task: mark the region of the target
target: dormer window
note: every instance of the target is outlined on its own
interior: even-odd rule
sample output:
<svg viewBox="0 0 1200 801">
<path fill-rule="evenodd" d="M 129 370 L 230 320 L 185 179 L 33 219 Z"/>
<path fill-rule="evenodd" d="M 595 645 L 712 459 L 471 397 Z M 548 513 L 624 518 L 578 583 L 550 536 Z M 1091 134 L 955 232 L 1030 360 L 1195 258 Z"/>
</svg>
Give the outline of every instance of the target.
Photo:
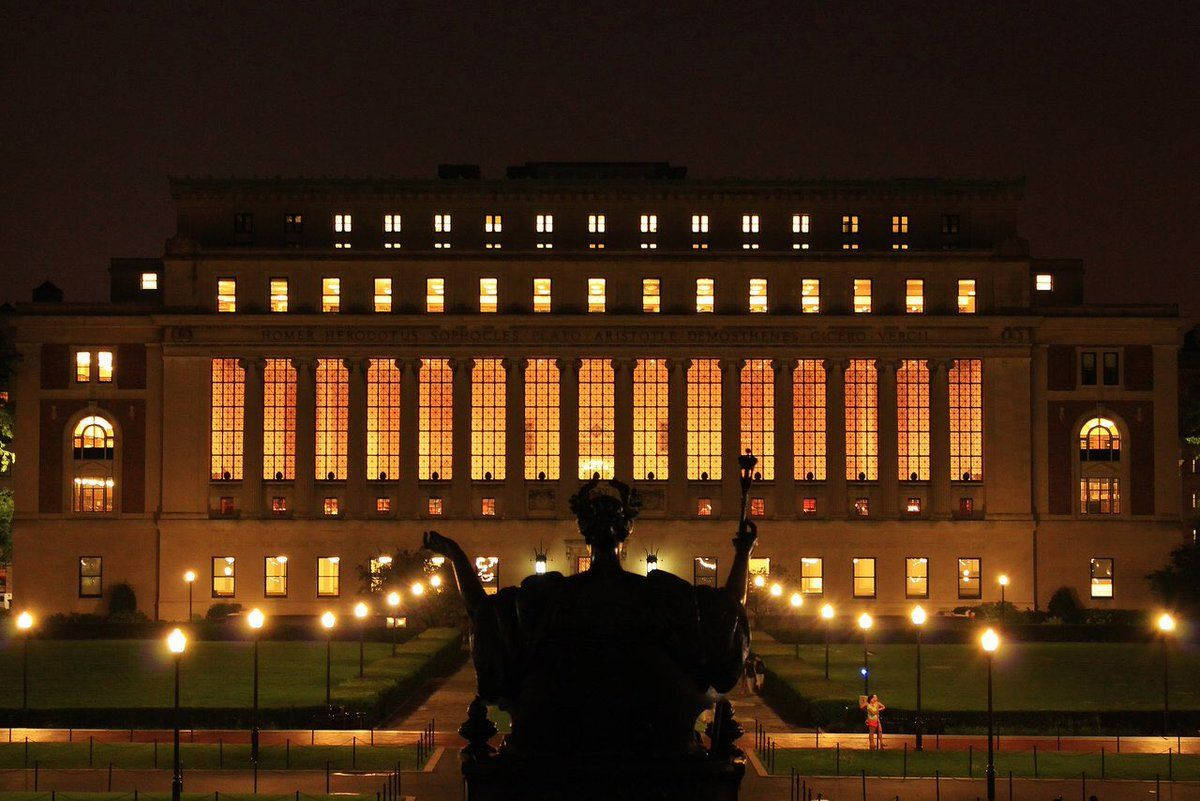
<svg viewBox="0 0 1200 801">
<path fill-rule="evenodd" d="M 891 219 L 891 230 L 893 237 L 892 250 L 909 250 L 909 245 L 907 241 L 909 219 L 907 215 L 893 215 Z"/>
<path fill-rule="evenodd" d="M 642 249 L 657 249 L 657 244 L 656 239 L 658 220 L 656 214 L 642 214 L 640 217 L 640 231 L 642 235 L 642 240 L 640 245 Z"/>
<path fill-rule="evenodd" d="M 794 240 L 792 246 L 793 250 L 807 250 L 810 246 L 806 239 L 811 227 L 811 218 L 809 214 L 792 214 L 792 232 L 794 236 Z"/>
<path fill-rule="evenodd" d="M 589 214 L 588 219 L 589 249 L 603 249 L 605 244 L 601 241 L 606 230 L 606 218 L 604 214 Z"/>
<path fill-rule="evenodd" d="M 352 215 L 347 213 L 334 214 L 334 229 L 335 239 L 334 246 L 338 249 L 349 249 L 352 245 L 350 240 L 352 231 Z"/>
<path fill-rule="evenodd" d="M 486 249 L 499 249 L 503 246 L 499 238 L 503 228 L 502 214 L 487 214 L 484 218 L 484 232 L 486 236 L 484 245 Z"/>
<path fill-rule="evenodd" d="M 400 214 L 385 214 L 383 219 L 384 241 L 384 247 L 388 249 L 401 248 L 399 237 L 402 230 L 402 218 Z"/>
<path fill-rule="evenodd" d="M 705 214 L 694 214 L 691 218 L 691 227 L 693 238 L 692 249 L 697 250 L 708 249 L 709 215 Z"/>
<path fill-rule="evenodd" d="M 750 250 L 759 249 L 759 244 L 757 240 L 757 236 L 760 231 L 760 216 L 757 214 L 744 214 L 742 217 L 742 232 L 744 236 L 744 240 L 741 247 L 745 250 Z"/>
<path fill-rule="evenodd" d="M 552 236 L 554 228 L 554 218 L 552 214 L 538 214 L 536 217 L 535 226 L 538 239 L 536 245 L 538 249 L 552 249 L 553 245 Z"/>
<path fill-rule="evenodd" d="M 159 277 L 157 272 L 142 272 L 140 279 L 140 288 L 144 291 L 153 291 L 158 289 L 158 279 Z"/>
<path fill-rule="evenodd" d="M 855 214 L 842 215 L 841 229 L 844 239 L 842 246 L 842 250 L 859 250 L 859 245 L 857 238 L 859 231 L 859 216 Z"/>
<path fill-rule="evenodd" d="M 446 249 L 450 248 L 451 244 L 449 240 L 449 235 L 452 229 L 452 216 L 449 214 L 435 214 L 433 227 L 435 236 L 434 249 Z"/>
<path fill-rule="evenodd" d="M 1053 274 L 1037 274 L 1035 277 L 1035 290 L 1039 292 L 1048 292 L 1053 291 Z"/>
</svg>

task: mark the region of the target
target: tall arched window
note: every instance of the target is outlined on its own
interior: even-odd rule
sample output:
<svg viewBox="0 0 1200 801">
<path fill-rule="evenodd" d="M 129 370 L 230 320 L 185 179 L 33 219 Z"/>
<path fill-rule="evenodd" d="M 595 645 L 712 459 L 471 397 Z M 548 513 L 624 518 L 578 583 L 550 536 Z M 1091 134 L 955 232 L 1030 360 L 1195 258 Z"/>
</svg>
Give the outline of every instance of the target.
<svg viewBox="0 0 1200 801">
<path fill-rule="evenodd" d="M 92 415 L 81 419 L 74 428 L 72 446 L 72 477 L 73 481 L 72 508 L 73 512 L 99 514 L 113 512 L 115 445 L 114 429 L 111 423 L 103 417 Z"/>
<path fill-rule="evenodd" d="M 1079 465 L 1080 513 L 1087 515 L 1121 515 L 1121 492 L 1125 477 L 1125 466 L 1121 461 L 1122 440 L 1118 426 L 1112 419 L 1098 416 L 1086 420 L 1081 426 L 1078 433 Z"/>
<path fill-rule="evenodd" d="M 1117 426 L 1112 420 L 1101 417 L 1094 417 L 1084 423 L 1080 431 L 1079 441 L 1080 455 L 1080 461 L 1120 461 L 1121 441 Z"/>
</svg>

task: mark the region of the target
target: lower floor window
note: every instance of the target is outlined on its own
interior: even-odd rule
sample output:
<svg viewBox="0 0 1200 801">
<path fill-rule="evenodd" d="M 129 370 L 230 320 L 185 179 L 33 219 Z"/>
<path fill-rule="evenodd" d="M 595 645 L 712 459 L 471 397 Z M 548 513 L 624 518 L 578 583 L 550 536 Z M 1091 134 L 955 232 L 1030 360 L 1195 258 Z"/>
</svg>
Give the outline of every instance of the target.
<svg viewBox="0 0 1200 801">
<path fill-rule="evenodd" d="M 981 560 L 977 558 L 958 558 L 958 598 L 963 599 L 978 599 L 982 597 L 981 582 Z"/>
<path fill-rule="evenodd" d="M 265 558 L 265 588 L 264 593 L 266 597 L 287 597 L 287 556 L 274 556 Z"/>
<path fill-rule="evenodd" d="M 1120 495 L 1119 478 L 1083 478 L 1080 483 L 1080 509 L 1083 514 L 1115 515 L 1120 513 Z"/>
<path fill-rule="evenodd" d="M 485 593 L 490 594 L 497 594 L 499 587 L 499 556 L 481 556 L 475 558 L 475 565 L 478 577 Z"/>
<path fill-rule="evenodd" d="M 697 556 L 694 560 L 694 582 L 695 586 L 704 586 L 716 588 L 717 584 L 717 580 L 718 560 L 714 557 Z"/>
<path fill-rule="evenodd" d="M 1090 563 L 1090 598 L 1112 598 L 1114 591 L 1114 560 L 1110 558 L 1091 558 Z"/>
<path fill-rule="evenodd" d="M 801 562 L 801 593 L 811 595 L 823 595 L 823 562 L 822 558 L 802 557 Z"/>
<path fill-rule="evenodd" d="M 857 557 L 852 559 L 853 571 L 853 598 L 874 598 L 876 594 L 876 583 L 875 558 Z"/>
<path fill-rule="evenodd" d="M 318 558 L 317 597 L 336 597 L 340 594 L 339 579 L 340 558 L 336 556 Z"/>
<path fill-rule="evenodd" d="M 212 557 L 212 594 L 213 598 L 224 597 L 233 597 L 235 593 L 235 558 L 231 556 L 225 557 Z"/>
<path fill-rule="evenodd" d="M 79 513 L 109 513 L 113 511 L 114 482 L 112 478 L 97 474 L 75 477 L 73 484 L 72 511 Z"/>
<path fill-rule="evenodd" d="M 905 586 L 906 598 L 928 598 L 928 559 L 923 557 L 911 557 L 906 559 L 906 579 Z"/>
<path fill-rule="evenodd" d="M 82 598 L 97 598 L 102 596 L 102 557 L 80 557 L 79 564 L 78 595 Z"/>
</svg>

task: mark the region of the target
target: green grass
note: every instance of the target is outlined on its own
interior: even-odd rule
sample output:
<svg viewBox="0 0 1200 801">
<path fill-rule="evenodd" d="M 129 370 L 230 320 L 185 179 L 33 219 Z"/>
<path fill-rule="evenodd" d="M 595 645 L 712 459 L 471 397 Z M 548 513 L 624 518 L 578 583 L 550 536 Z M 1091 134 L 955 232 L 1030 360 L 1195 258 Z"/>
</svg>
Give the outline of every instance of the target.
<svg viewBox="0 0 1200 801">
<path fill-rule="evenodd" d="M 817 749 L 779 749 L 776 753 L 775 773 L 786 774 L 793 768 L 805 776 L 859 775 L 864 769 L 868 776 L 934 776 L 936 770 L 942 777 L 983 777 L 987 754 L 980 751 L 914 751 L 910 748 L 906 756 L 900 748 L 890 748 L 880 751 L 841 749 L 839 770 L 835 748 Z M 1038 751 L 1036 777 L 1043 778 L 1078 779 L 1085 771 L 1089 778 L 1101 778 L 1101 755 Z M 1161 754 L 1120 754 L 1106 753 L 1104 757 L 1104 777 L 1111 779 L 1135 779 L 1152 780 L 1158 775 L 1165 781 L 1168 776 L 1168 756 Z M 1033 753 L 1001 751 L 995 754 L 997 777 L 1007 777 L 1010 771 L 1014 777 L 1035 778 Z M 1174 755 L 1171 760 L 1172 776 L 1177 780 L 1200 781 L 1200 757 Z"/>
<path fill-rule="evenodd" d="M 1013 643 L 1005 643 L 994 660 L 995 708 L 1007 711 L 1060 711 L 1161 710 L 1163 701 L 1161 650 L 1155 643 Z M 794 646 L 769 641 L 755 644 L 770 668 L 811 700 L 856 700 L 863 690 L 859 669 L 862 663 L 862 645 L 831 645 L 830 680 L 824 680 L 824 646 L 800 645 L 800 659 L 796 660 Z M 922 646 L 922 702 L 926 712 L 983 710 L 986 705 L 985 660 L 979 648 L 961 644 L 931 644 Z M 915 644 L 890 644 L 870 646 L 871 688 L 887 706 L 915 709 Z M 1200 709 L 1200 684 L 1188 677 L 1200 676 L 1200 648 L 1174 646 L 1171 653 L 1171 709 Z"/>
<path fill-rule="evenodd" d="M 43 640 L 33 639 L 29 647 L 29 704 L 31 708 L 142 708 L 169 707 L 172 703 L 172 663 L 161 640 Z M 378 690 L 415 673 L 450 638 L 458 636 L 453 630 L 435 629 L 400 645 L 397 657 L 390 657 L 390 644 L 366 642 L 365 656 L 368 663 L 365 679 L 357 679 L 359 650 L 358 641 L 333 642 L 332 655 L 333 701 L 343 703 L 372 698 Z M 181 666 L 181 704 L 185 707 L 242 707 L 252 703 L 252 644 L 248 642 L 199 642 L 191 643 Z M 325 642 L 264 641 L 260 643 L 260 705 L 265 709 L 324 705 L 325 694 Z M 10 639 L 0 653 L 0 708 L 21 707 L 21 645 Z"/>
<path fill-rule="evenodd" d="M 96 743 L 89 754 L 89 742 L 61 743 L 29 743 L 27 762 L 24 744 L 0 744 L 0 769 L 31 767 L 36 762 L 43 768 L 106 768 L 109 764 L 118 769 L 170 768 L 172 755 L 172 744 L 168 739 L 158 744 L 156 763 L 154 743 Z M 293 769 L 323 770 L 328 762 L 331 768 L 339 770 L 390 770 L 398 764 L 408 770 L 416 766 L 416 746 L 314 746 L 293 744 L 289 747 L 272 745 L 260 747 L 259 768 L 265 770 Z M 181 760 L 187 769 L 248 769 L 252 767 L 249 745 L 190 744 L 185 741 L 181 745 Z"/>
</svg>

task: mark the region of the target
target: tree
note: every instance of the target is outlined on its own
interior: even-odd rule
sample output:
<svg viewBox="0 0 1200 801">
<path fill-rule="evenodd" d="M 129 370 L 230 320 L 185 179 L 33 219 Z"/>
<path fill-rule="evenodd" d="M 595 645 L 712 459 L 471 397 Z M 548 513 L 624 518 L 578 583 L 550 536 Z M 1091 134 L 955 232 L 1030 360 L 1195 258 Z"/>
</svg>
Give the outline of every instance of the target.
<svg viewBox="0 0 1200 801">
<path fill-rule="evenodd" d="M 14 431 L 14 421 L 12 405 L 8 398 L 8 393 L 19 362 L 19 355 L 8 342 L 6 330 L 0 326 L 0 393 L 4 393 L 0 402 L 0 475 L 8 474 L 16 458 L 12 446 Z M 12 491 L 0 491 L 0 563 L 11 562 L 13 504 Z"/>
<path fill-rule="evenodd" d="M 360 594 L 374 596 L 378 611 L 386 610 L 385 596 L 394 591 L 400 594 L 401 600 L 399 614 L 408 618 L 410 627 L 423 628 L 434 626 L 457 626 L 462 623 L 465 609 L 453 584 L 449 569 L 434 566 L 425 553 L 399 550 L 386 559 L 374 560 L 374 564 L 357 565 L 360 582 Z M 411 587 L 419 582 L 424 590 L 421 595 L 414 594 Z"/>
<path fill-rule="evenodd" d="M 1153 572 L 1147 576 L 1153 590 L 1167 606 L 1182 611 L 1200 612 L 1200 542 L 1190 541 L 1173 550 L 1165 567 Z"/>
</svg>

